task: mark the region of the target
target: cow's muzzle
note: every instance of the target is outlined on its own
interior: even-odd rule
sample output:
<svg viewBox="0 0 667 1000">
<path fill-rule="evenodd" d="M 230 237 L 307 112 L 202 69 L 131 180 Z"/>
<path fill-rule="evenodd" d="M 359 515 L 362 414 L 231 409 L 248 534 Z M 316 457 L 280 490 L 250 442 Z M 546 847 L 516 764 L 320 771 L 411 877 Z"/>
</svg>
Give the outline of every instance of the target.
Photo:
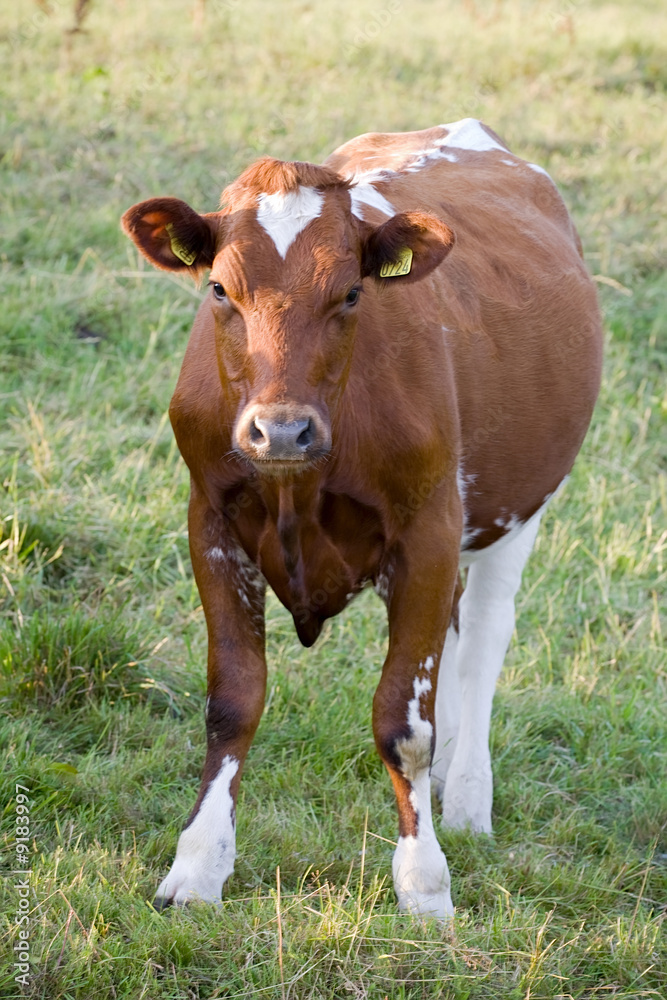
<svg viewBox="0 0 667 1000">
<path fill-rule="evenodd" d="M 327 454 L 331 447 L 331 432 L 328 424 L 314 407 L 291 404 L 254 404 L 245 409 L 237 422 L 234 434 L 234 447 L 258 467 L 268 472 L 295 469 L 306 466 Z"/>
</svg>

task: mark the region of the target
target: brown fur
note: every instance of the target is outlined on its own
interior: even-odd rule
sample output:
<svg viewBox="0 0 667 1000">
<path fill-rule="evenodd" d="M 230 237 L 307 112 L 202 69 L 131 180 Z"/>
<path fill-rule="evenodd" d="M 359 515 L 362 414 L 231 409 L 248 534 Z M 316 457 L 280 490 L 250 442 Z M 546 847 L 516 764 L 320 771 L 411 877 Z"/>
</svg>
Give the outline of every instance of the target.
<svg viewBox="0 0 667 1000">
<path fill-rule="evenodd" d="M 314 643 L 326 618 L 338 613 L 370 581 L 383 586 L 389 614 L 389 649 L 373 708 L 375 740 L 395 784 L 402 832 L 415 833 L 418 823 L 396 749 L 407 737 L 406 710 L 416 672 L 429 656 L 438 662 L 453 605 L 458 609 L 460 541 L 464 524 L 476 533 L 470 547 L 483 548 L 505 533 L 498 520 L 529 519 L 570 470 L 589 423 L 600 380 L 601 336 L 595 290 L 582 262 L 578 237 L 553 183 L 507 152 L 458 152 L 457 161 L 436 160 L 411 173 L 408 165 L 444 132 L 440 127 L 420 133 L 362 136 L 336 151 L 323 166 L 263 159 L 225 190 L 226 211 L 196 220 L 177 203 L 171 215 L 182 239 L 198 250 L 197 265 L 212 262 L 211 280 L 225 287 L 226 299 L 206 298 L 198 313 L 169 413 L 180 449 L 191 473 L 190 546 L 209 631 L 209 693 L 220 707 L 211 727 L 201 796 L 227 753 L 243 761 L 262 711 L 265 677 L 262 597 L 235 561 L 242 550 L 290 611 L 302 643 Z M 251 404 L 262 412 L 315 411 L 331 430 L 331 453 L 293 471 L 280 466 L 271 474 L 255 466 L 234 435 L 240 418 Z M 258 194 L 291 191 L 302 184 L 324 193 L 323 212 L 302 230 L 283 259 L 255 216 Z M 145 202 L 125 215 L 125 229 L 154 264 L 178 269 L 178 263 L 164 258 L 165 204 Z M 398 211 L 392 219 L 367 207 L 362 221 L 350 213 L 350 176 L 379 169 L 373 185 Z M 410 278 L 378 281 L 379 267 L 407 244 L 415 254 Z M 464 512 L 456 483 L 460 468 L 468 485 Z M 364 286 L 358 306 L 344 305 L 351 288 Z M 423 706 L 432 721 L 433 696 Z M 212 562 L 212 548 L 225 557 Z"/>
<path fill-rule="evenodd" d="M 260 194 L 286 193 L 297 189 L 301 186 L 311 187 L 324 191 L 334 188 L 345 190 L 349 188 L 350 184 L 334 171 L 327 167 L 299 161 L 287 162 L 268 157 L 264 157 L 251 165 L 231 184 L 222 192 L 221 205 L 234 205 L 249 198 L 255 199 Z"/>
</svg>

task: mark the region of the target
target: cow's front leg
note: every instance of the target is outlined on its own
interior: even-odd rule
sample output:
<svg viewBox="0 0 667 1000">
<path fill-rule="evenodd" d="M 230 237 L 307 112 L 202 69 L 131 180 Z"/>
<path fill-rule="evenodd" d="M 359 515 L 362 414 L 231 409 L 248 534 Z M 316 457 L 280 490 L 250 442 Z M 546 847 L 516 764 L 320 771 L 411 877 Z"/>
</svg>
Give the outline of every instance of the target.
<svg viewBox="0 0 667 1000">
<path fill-rule="evenodd" d="M 392 582 L 388 601 L 389 623 L 389 649 L 373 705 L 373 729 L 378 750 L 389 772 L 396 795 L 399 817 L 399 838 L 393 861 L 393 877 L 399 908 L 416 914 L 444 918 L 453 913 L 448 865 L 435 834 L 432 823 L 429 775 L 434 743 L 434 703 L 440 654 L 449 618 L 458 562 L 458 539 L 454 533 L 453 545 L 438 557 L 433 554 L 433 543 L 421 549 L 423 559 L 420 566 L 419 551 L 406 552 Z"/>
<path fill-rule="evenodd" d="M 201 787 L 194 807 L 179 839 L 174 863 L 158 889 L 154 904 L 158 908 L 197 899 L 219 903 L 224 882 L 232 874 L 235 857 L 235 807 L 242 767 L 263 710 L 266 680 L 264 648 L 264 580 L 224 528 L 221 519 L 204 506 L 193 491 L 189 516 L 190 543 L 193 566 L 206 617 L 209 640 L 206 716 L 207 748 Z"/>
</svg>

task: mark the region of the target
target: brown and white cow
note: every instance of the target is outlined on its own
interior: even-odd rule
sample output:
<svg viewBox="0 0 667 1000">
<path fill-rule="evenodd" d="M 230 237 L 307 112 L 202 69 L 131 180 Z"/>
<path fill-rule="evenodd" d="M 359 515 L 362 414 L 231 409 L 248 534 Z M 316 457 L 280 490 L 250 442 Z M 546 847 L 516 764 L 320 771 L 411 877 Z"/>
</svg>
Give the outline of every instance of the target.
<svg viewBox="0 0 667 1000">
<path fill-rule="evenodd" d="M 387 605 L 390 643 L 372 708 L 375 742 L 396 791 L 400 832 L 392 869 L 400 908 L 441 918 L 452 912 L 449 871 L 431 821 L 430 779 L 441 794 L 446 825 L 491 831 L 492 779 L 488 740 L 493 691 L 514 626 L 514 598 L 546 504 L 567 477 L 588 427 L 601 376 L 601 332 L 594 287 L 583 263 L 578 236 L 554 184 L 541 168 L 518 159 L 484 124 L 468 119 L 412 133 L 362 135 L 336 150 L 323 165 L 262 158 L 224 191 L 222 211 L 201 215 L 175 197 L 154 198 L 132 207 L 123 218 L 124 229 L 154 266 L 197 276 L 210 267 L 210 290 L 198 311 L 169 413 L 177 441 L 191 474 L 189 529 L 191 558 L 209 629 L 207 751 L 200 792 L 156 901 L 161 906 L 194 898 L 218 902 L 235 860 L 235 805 L 243 764 L 263 710 L 265 692 L 264 592 L 267 582 L 292 615 L 301 643 L 312 645 L 327 618 L 337 614 L 368 584 L 373 584 Z M 460 568 L 468 568 L 465 590 L 461 591 Z"/>
</svg>

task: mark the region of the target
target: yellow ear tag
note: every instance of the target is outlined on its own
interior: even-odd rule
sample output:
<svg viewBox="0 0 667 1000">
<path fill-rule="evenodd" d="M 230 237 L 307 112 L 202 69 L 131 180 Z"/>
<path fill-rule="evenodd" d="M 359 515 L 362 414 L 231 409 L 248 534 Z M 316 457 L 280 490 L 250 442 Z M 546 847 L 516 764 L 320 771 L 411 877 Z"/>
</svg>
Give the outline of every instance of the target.
<svg viewBox="0 0 667 1000">
<path fill-rule="evenodd" d="M 196 252 L 189 251 L 174 233 L 174 227 L 172 223 L 168 223 L 165 228 L 170 238 L 170 245 L 172 253 L 179 259 L 189 267 L 193 264 L 197 256 Z"/>
<path fill-rule="evenodd" d="M 410 272 L 413 255 L 413 251 L 407 247 L 401 250 L 396 261 L 392 262 L 385 262 L 380 269 L 380 277 L 386 278 L 406 275 Z"/>
</svg>

